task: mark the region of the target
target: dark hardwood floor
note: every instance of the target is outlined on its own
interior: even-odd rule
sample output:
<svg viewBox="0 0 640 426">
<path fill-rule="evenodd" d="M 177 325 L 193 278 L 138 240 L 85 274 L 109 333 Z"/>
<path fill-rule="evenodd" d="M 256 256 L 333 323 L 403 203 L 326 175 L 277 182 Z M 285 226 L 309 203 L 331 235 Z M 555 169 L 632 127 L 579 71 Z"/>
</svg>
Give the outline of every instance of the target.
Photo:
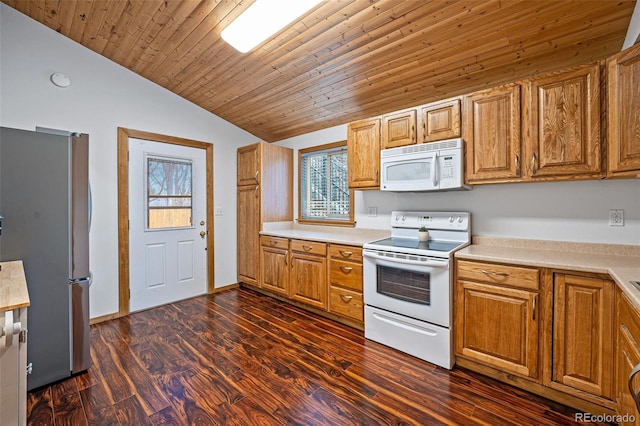
<svg viewBox="0 0 640 426">
<path fill-rule="evenodd" d="M 448 371 L 365 339 L 363 333 L 246 289 L 239 289 L 208 296 L 203 296 L 133 314 L 127 317 L 91 326 L 93 365 L 88 372 L 29 393 L 28 422 L 32 425 L 281 425 L 433 425 L 437 424 L 544 425 L 574 424 L 574 410 L 460 368 Z"/>
</svg>

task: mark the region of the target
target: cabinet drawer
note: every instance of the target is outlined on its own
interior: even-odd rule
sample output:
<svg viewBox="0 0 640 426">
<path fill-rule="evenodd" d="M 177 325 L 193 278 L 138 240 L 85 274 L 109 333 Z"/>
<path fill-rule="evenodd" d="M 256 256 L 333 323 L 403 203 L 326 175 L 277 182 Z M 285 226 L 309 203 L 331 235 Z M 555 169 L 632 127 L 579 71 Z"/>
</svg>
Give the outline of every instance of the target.
<svg viewBox="0 0 640 426">
<path fill-rule="evenodd" d="M 457 278 L 460 279 L 485 282 L 510 286 L 520 288 L 539 290 L 539 270 L 534 268 L 519 267 L 507 265 L 503 265 L 459 260 L 457 263 Z"/>
<path fill-rule="evenodd" d="M 362 278 L 362 265 L 357 263 L 340 261 L 332 259 L 330 262 L 330 269 L 329 273 L 330 279 L 330 285 L 344 287 L 357 291 L 362 292 L 363 281 Z"/>
<path fill-rule="evenodd" d="M 353 246 L 331 244 L 329 248 L 329 254 L 331 258 L 336 259 L 362 263 L 362 248 Z"/>
<path fill-rule="evenodd" d="M 298 240 L 291 240 L 291 250 L 294 251 L 310 254 L 313 254 L 325 256 L 326 254 L 326 244 L 324 243 L 310 241 Z"/>
<path fill-rule="evenodd" d="M 268 236 L 261 236 L 260 241 L 262 246 L 265 246 L 275 248 L 284 249 L 288 249 L 289 241 L 288 239 Z"/>
<path fill-rule="evenodd" d="M 330 312 L 354 319 L 358 321 L 363 321 L 363 300 L 362 293 L 350 291 L 342 288 L 330 287 L 329 308 Z"/>
</svg>

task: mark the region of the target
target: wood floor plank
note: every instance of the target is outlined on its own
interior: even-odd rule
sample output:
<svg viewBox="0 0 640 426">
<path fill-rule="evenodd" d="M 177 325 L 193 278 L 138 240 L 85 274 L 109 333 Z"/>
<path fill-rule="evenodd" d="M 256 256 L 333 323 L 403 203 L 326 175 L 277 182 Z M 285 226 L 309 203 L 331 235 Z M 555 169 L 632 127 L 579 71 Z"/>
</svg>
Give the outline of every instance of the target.
<svg viewBox="0 0 640 426">
<path fill-rule="evenodd" d="M 239 289 L 190 299 L 136 313 L 91 327 L 93 365 L 87 372 L 29 393 L 28 404 L 29 425 L 316 425 L 467 425 L 573 425 L 575 410 L 458 367 L 449 371 L 364 338 L 363 332 L 247 289 Z"/>
</svg>

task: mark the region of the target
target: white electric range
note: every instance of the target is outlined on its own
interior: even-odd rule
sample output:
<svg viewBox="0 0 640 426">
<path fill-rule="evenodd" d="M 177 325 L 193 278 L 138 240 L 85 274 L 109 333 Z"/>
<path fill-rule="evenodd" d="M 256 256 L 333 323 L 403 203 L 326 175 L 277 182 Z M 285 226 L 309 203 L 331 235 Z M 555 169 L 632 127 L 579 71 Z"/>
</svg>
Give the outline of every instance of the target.
<svg viewBox="0 0 640 426">
<path fill-rule="evenodd" d="M 470 212 L 411 212 L 393 211 L 391 218 L 391 237 L 367 243 L 363 247 L 363 291 L 365 307 L 365 337 L 448 369 L 454 365 L 450 328 L 452 319 L 452 291 L 453 285 L 450 265 L 456 251 L 470 244 Z M 429 241 L 419 241 L 418 230 L 422 227 L 428 228 Z"/>
</svg>

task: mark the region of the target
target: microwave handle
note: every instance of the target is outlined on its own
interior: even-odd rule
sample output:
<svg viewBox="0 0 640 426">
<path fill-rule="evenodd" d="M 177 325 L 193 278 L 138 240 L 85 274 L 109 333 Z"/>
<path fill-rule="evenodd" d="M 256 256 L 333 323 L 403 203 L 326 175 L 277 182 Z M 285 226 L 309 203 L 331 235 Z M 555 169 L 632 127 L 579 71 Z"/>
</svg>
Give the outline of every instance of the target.
<svg viewBox="0 0 640 426">
<path fill-rule="evenodd" d="M 437 187 L 438 183 L 438 175 L 437 171 L 438 165 L 438 155 L 436 151 L 433 156 L 431 171 L 431 175 L 430 178 L 432 183 L 434 187 Z"/>
</svg>

